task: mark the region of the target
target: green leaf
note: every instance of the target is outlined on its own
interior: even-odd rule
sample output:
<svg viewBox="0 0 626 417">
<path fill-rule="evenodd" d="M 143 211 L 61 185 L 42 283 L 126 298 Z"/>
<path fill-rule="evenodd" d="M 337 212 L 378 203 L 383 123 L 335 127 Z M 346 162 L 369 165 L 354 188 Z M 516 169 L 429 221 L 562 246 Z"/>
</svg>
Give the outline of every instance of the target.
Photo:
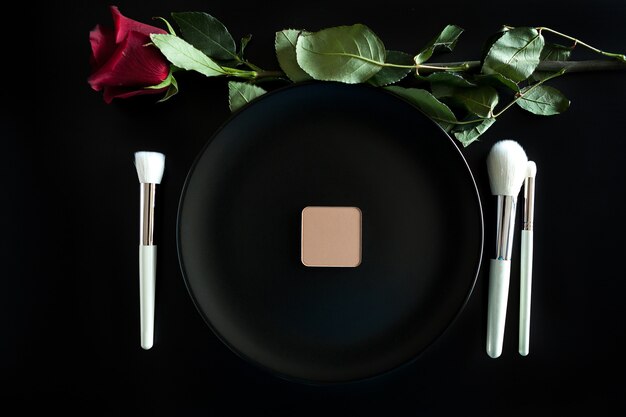
<svg viewBox="0 0 626 417">
<path fill-rule="evenodd" d="M 153 43 L 165 56 L 171 63 L 180 68 L 187 70 L 191 70 L 199 72 L 209 77 L 214 76 L 218 76 L 226 74 L 225 70 L 213 60 L 181 38 L 167 34 L 151 34 L 150 36 Z"/>
<path fill-rule="evenodd" d="M 476 121 L 476 123 L 457 125 L 452 132 L 455 138 L 465 147 L 466 147 L 478 139 L 486 130 L 490 128 L 493 123 L 497 120 L 494 118 L 488 118 L 486 119 L 480 119 Z"/>
<path fill-rule="evenodd" d="M 562 45 L 550 43 L 546 43 L 543 48 L 540 57 L 540 61 L 565 61 L 569 60 L 571 54 L 572 48 L 567 47 Z M 541 81 L 545 79 L 555 73 L 548 71 L 535 71 L 532 75 L 532 79 L 537 81 Z"/>
<path fill-rule="evenodd" d="M 337 81 L 347 83 L 360 83 L 369 79 L 381 69 L 386 57 L 386 50 L 381 40 L 367 26 L 360 24 L 349 26 L 339 26 L 326 29 L 313 33 L 303 33 L 298 37 L 296 47 L 297 62 L 299 66 L 316 80 Z"/>
<path fill-rule="evenodd" d="M 227 60 L 237 58 L 236 51 L 236 45 L 234 40 L 224 25 L 218 20 L 209 14 L 201 12 L 182 12 L 180 13 L 172 13 L 172 16 L 176 21 L 181 30 L 185 40 L 208 56 L 216 60 Z"/>
<path fill-rule="evenodd" d="M 460 74 L 452 72 L 435 72 L 426 77 L 422 76 L 418 76 L 419 79 L 429 82 L 432 84 L 444 84 L 455 87 L 473 87 L 477 86 L 460 75 Z"/>
<path fill-rule="evenodd" d="M 438 99 L 453 97 L 456 93 L 458 89 L 476 87 L 476 84 L 473 83 L 456 73 L 448 72 L 439 72 L 437 73 L 433 73 L 426 77 L 422 76 L 417 76 L 418 79 L 425 81 L 430 82 L 430 89 L 434 97 Z M 459 104 L 453 101 L 449 104 Z M 443 100 L 449 102 L 452 100 Z"/>
<path fill-rule="evenodd" d="M 481 72 L 484 74 L 500 74 L 516 83 L 524 80 L 530 76 L 535 70 L 540 61 L 540 57 L 544 44 L 543 36 L 534 28 L 520 27 L 505 32 L 491 47 L 484 60 Z"/>
<path fill-rule="evenodd" d="M 450 97 L 453 96 L 456 90 L 456 87 L 447 84 L 441 83 L 432 83 L 431 86 L 431 91 L 434 96 L 439 99 L 440 98 Z"/>
<path fill-rule="evenodd" d="M 447 25 L 437 37 L 433 39 L 414 57 L 414 61 L 416 64 L 420 64 L 428 60 L 434 53 L 441 49 L 445 49 L 449 51 L 452 51 L 464 29 L 454 25 Z"/>
<path fill-rule="evenodd" d="M 414 88 L 405 88 L 397 86 L 384 87 L 385 89 L 403 98 L 417 107 L 442 127 L 445 131 L 449 131 L 453 127 L 457 120 L 456 117 L 450 108 L 436 98 L 426 90 Z"/>
<path fill-rule="evenodd" d="M 368 82 L 373 85 L 379 87 L 395 83 L 403 79 L 411 72 L 412 68 L 383 67 L 380 71 L 375 74 Z M 401 65 L 413 65 L 413 60 L 412 56 L 406 53 L 398 51 L 392 51 L 388 50 L 386 53 L 386 63 L 389 63 Z"/>
<path fill-rule="evenodd" d="M 229 106 L 231 111 L 233 112 L 260 96 L 267 92 L 262 88 L 252 84 L 241 82 L 231 81 L 228 82 L 229 96 Z"/>
<path fill-rule="evenodd" d="M 275 49 L 277 58 L 279 65 L 283 71 L 291 81 L 296 82 L 310 80 L 311 76 L 304 71 L 298 64 L 296 56 L 296 46 L 297 40 L 301 33 L 306 33 L 305 31 L 291 29 L 287 29 L 275 33 Z"/>
<path fill-rule="evenodd" d="M 489 85 L 493 87 L 504 87 L 515 92 L 519 92 L 520 90 L 519 85 L 501 74 L 495 73 L 493 74 L 486 74 L 488 75 L 481 74 L 474 77 L 475 81 L 482 85 Z"/>
<path fill-rule="evenodd" d="M 565 61 L 569 60 L 572 50 L 572 48 L 558 44 L 550 43 L 545 43 L 540 55 L 540 61 Z"/>
<path fill-rule="evenodd" d="M 506 32 L 511 29 L 507 26 L 502 26 L 498 31 L 490 35 L 485 42 L 482 47 L 481 52 L 481 62 L 483 62 L 489 51 L 495 42 Z"/>
<path fill-rule="evenodd" d="M 542 85 L 525 87 L 521 93 L 524 95 L 515 102 L 522 108 L 536 115 L 552 115 L 559 114 L 565 111 L 569 108 L 570 102 L 562 93 L 553 87 Z"/>
<path fill-rule="evenodd" d="M 487 86 L 478 86 L 480 87 L 468 88 L 458 88 L 454 91 L 452 96 L 454 100 L 459 102 L 470 112 L 482 118 L 493 117 L 493 110 L 498 102 L 498 93 L 493 87 Z"/>
</svg>

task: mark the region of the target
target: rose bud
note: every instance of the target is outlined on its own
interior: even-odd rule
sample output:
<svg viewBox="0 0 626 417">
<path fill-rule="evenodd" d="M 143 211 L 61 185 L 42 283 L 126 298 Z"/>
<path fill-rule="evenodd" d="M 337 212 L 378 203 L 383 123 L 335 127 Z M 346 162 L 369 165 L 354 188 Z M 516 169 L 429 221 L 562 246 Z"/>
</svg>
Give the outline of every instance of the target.
<svg viewBox="0 0 626 417">
<path fill-rule="evenodd" d="M 155 46 L 150 44 L 150 33 L 156 33 L 163 34 L 168 32 L 158 28 L 124 17 L 114 5 L 110 8 L 114 24 L 114 29 L 97 25 L 90 33 L 90 40 L 92 52 L 90 62 L 93 70 L 87 81 L 95 91 L 103 91 L 104 102 L 110 103 L 113 98 L 125 98 L 145 94 L 155 94 L 164 92 L 167 88 L 155 89 L 149 89 L 145 87 L 158 85 L 168 77 L 170 66 L 167 60 Z"/>
</svg>

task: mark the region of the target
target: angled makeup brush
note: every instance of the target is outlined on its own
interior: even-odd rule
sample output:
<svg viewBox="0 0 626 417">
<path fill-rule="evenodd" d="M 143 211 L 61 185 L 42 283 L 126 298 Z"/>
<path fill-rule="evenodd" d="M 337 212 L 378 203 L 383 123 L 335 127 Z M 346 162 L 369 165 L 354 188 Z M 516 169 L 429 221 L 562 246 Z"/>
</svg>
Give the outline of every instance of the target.
<svg viewBox="0 0 626 417">
<path fill-rule="evenodd" d="M 535 189 L 535 178 L 537 171 L 536 163 L 532 161 L 528 161 L 527 168 L 527 172 L 524 184 L 524 204 L 523 229 L 521 233 L 520 285 L 519 349 L 519 353 L 523 356 L 529 355 L 530 328 L 531 300 L 532 278 L 533 246 L 534 201 Z"/>
<path fill-rule="evenodd" d="M 139 262 L 140 308 L 140 323 L 141 347 L 147 350 L 153 346 L 154 334 L 155 284 L 156 278 L 156 246 L 154 242 L 154 213 L 156 185 L 161 183 L 164 170 L 165 155 L 157 152 L 135 152 L 135 164 L 140 184 L 140 229 Z"/>
<path fill-rule="evenodd" d="M 497 196 L 497 216 L 496 257 L 490 261 L 486 350 L 489 356 L 493 358 L 499 357 L 502 351 L 508 296 L 510 277 L 510 269 L 516 209 L 516 200 L 527 173 L 527 157 L 525 151 L 515 140 L 503 140 L 494 144 L 487 158 L 487 166 L 492 194 Z"/>
</svg>

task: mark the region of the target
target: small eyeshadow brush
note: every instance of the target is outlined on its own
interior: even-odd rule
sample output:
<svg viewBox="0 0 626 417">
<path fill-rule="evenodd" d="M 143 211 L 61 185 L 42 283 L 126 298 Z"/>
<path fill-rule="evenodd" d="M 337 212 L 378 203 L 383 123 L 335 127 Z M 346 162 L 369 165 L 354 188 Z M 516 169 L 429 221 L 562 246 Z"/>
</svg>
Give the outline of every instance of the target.
<svg viewBox="0 0 626 417">
<path fill-rule="evenodd" d="M 164 170 L 165 155 L 157 152 L 142 152 L 135 152 L 135 164 L 140 184 L 140 229 L 139 262 L 140 306 L 140 328 L 141 348 L 148 350 L 153 346 L 154 332 L 155 290 L 156 276 L 156 246 L 154 242 L 154 214 L 156 185 L 161 183 Z"/>
<path fill-rule="evenodd" d="M 529 161 L 527 165 L 527 172 L 524 184 L 524 204 L 523 229 L 521 233 L 520 285 L 519 349 L 519 353 L 523 356 L 527 356 L 529 352 L 530 330 L 531 300 L 532 278 L 533 246 L 534 201 L 535 199 L 535 180 L 537 169 L 535 162 Z"/>
</svg>

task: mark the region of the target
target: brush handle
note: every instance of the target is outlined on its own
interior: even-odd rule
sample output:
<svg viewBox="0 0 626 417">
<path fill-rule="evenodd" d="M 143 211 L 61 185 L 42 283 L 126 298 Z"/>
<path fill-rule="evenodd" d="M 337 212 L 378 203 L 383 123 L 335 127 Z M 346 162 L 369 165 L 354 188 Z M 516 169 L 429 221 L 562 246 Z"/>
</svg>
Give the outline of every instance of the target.
<svg viewBox="0 0 626 417">
<path fill-rule="evenodd" d="M 153 346 L 154 332 L 155 289 L 156 273 L 156 245 L 139 245 L 139 262 L 140 310 L 140 322 L 141 348 L 148 350 Z"/>
<path fill-rule="evenodd" d="M 532 277 L 533 247 L 533 231 L 526 230 L 522 230 L 521 235 L 521 248 L 520 271 L 520 312 L 519 335 L 519 353 L 523 356 L 528 355 L 529 351 L 530 329 L 531 303 Z"/>
<path fill-rule="evenodd" d="M 488 305 L 487 332 L 486 350 L 488 355 L 493 358 L 499 357 L 502 352 L 506 314 L 510 277 L 510 266 L 511 262 L 508 260 L 502 260 L 492 259 L 490 263 Z"/>
</svg>

